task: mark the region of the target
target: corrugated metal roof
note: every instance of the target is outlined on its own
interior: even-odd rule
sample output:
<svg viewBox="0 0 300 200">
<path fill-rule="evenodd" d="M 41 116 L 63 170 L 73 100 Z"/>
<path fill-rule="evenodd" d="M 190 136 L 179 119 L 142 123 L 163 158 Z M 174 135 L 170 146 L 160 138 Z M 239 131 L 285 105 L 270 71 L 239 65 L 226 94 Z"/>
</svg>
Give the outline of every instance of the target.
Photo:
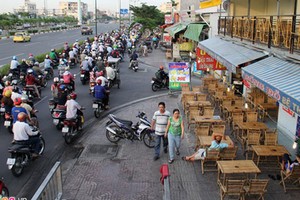
<svg viewBox="0 0 300 200">
<path fill-rule="evenodd" d="M 217 60 L 222 64 L 227 67 L 227 70 L 235 73 L 236 71 L 236 67 L 240 65 L 266 56 L 264 53 L 250 49 L 249 49 L 245 47 L 234 43 L 230 41 L 226 41 L 216 37 L 210 39 L 199 42 L 199 47 L 205 51 L 210 55 Z"/>
<path fill-rule="evenodd" d="M 243 72 L 245 72 L 252 75 L 270 85 L 276 88 L 282 92 L 300 102 L 300 65 L 293 63 L 274 57 L 270 57 L 260 61 L 243 68 Z"/>
</svg>

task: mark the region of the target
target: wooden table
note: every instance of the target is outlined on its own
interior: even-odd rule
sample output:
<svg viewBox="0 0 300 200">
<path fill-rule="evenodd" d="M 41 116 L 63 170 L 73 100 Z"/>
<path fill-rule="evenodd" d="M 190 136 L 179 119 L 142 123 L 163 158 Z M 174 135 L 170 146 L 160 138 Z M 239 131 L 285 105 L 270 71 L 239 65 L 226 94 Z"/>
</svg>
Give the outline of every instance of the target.
<svg viewBox="0 0 300 200">
<path fill-rule="evenodd" d="M 199 106 L 199 107 L 204 106 L 211 106 L 211 103 L 208 101 L 187 101 L 186 104 L 186 106 L 192 107 Z"/>
<path fill-rule="evenodd" d="M 196 97 L 196 94 L 205 94 L 201 92 L 189 91 L 182 91 L 182 94 L 194 94 Z"/>
<path fill-rule="evenodd" d="M 239 129 L 246 130 L 259 130 L 257 129 L 262 130 L 266 130 L 268 129 L 267 125 L 262 122 L 238 122 L 236 123 L 239 128 Z"/>
<path fill-rule="evenodd" d="M 196 116 L 195 118 L 195 122 L 196 124 L 207 123 L 219 123 L 224 122 L 221 118 L 220 116 L 207 117 L 203 116 Z"/>
<path fill-rule="evenodd" d="M 212 136 L 204 136 L 200 135 L 202 136 L 198 136 L 198 138 L 200 142 L 200 146 L 203 147 L 207 147 L 211 146 L 212 138 Z M 221 143 L 225 143 L 229 145 L 232 144 L 233 144 L 233 143 L 230 137 L 228 136 L 226 136 L 226 140 L 223 139 L 221 142 Z"/>
<path fill-rule="evenodd" d="M 257 166 L 258 166 L 260 161 L 260 157 L 276 157 L 278 158 L 283 156 L 284 153 L 289 154 L 289 153 L 286 148 L 282 145 L 253 145 L 252 148 L 254 152 L 252 158 L 253 161 L 256 154 L 257 156 Z"/>
<path fill-rule="evenodd" d="M 260 170 L 255 164 L 252 160 L 231 160 L 227 161 L 217 161 L 218 169 L 218 181 L 220 181 L 220 175 L 222 172 L 223 176 L 223 184 L 224 184 L 226 179 L 226 175 L 233 174 L 247 174 L 247 175 L 251 174 L 255 174 L 255 179 L 257 175 L 257 174 L 261 172 Z"/>
</svg>

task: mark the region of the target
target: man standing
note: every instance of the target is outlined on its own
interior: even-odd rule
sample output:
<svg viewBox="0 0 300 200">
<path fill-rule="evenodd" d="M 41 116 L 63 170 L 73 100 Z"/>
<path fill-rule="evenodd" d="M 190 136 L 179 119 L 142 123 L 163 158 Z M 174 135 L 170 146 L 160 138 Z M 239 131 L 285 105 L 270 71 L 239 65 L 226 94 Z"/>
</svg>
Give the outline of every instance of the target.
<svg viewBox="0 0 300 200">
<path fill-rule="evenodd" d="M 156 136 L 155 143 L 155 152 L 154 161 L 158 160 L 160 155 L 160 151 L 161 141 L 162 139 L 163 141 L 164 152 L 167 153 L 168 143 L 168 139 L 164 137 L 164 135 L 168 122 L 168 120 L 170 116 L 170 112 L 165 109 L 165 103 L 163 102 L 161 102 L 158 104 L 159 110 L 155 112 L 153 117 L 151 125 L 151 129 L 153 130 L 155 125 L 155 132 Z"/>
</svg>

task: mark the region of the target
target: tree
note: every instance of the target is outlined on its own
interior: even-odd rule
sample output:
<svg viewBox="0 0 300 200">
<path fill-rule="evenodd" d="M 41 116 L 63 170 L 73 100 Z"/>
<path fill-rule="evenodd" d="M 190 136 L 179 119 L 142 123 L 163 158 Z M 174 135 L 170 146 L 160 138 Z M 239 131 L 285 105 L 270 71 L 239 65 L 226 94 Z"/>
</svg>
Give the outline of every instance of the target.
<svg viewBox="0 0 300 200">
<path fill-rule="evenodd" d="M 143 25 L 143 29 L 149 29 L 151 30 L 155 28 L 160 25 L 164 24 L 164 14 L 159 11 L 156 6 L 149 6 L 144 3 L 139 7 L 130 5 L 130 9 L 133 13 L 134 18 L 134 22 L 139 23 Z"/>
</svg>

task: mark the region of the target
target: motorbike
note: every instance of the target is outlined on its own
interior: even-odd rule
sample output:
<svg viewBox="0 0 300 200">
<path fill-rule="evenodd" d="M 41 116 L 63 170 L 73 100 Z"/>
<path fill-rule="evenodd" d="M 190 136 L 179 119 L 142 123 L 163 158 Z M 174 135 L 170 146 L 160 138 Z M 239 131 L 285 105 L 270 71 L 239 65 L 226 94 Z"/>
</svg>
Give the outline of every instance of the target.
<svg viewBox="0 0 300 200">
<path fill-rule="evenodd" d="M 76 65 L 76 61 L 75 58 L 70 58 L 68 62 L 70 67 L 72 67 Z"/>
<path fill-rule="evenodd" d="M 96 82 L 94 81 L 90 81 L 89 94 L 92 94 L 90 95 L 94 96 L 94 88 L 96 84 Z"/>
<path fill-rule="evenodd" d="M 11 157 L 7 159 L 7 163 L 8 167 L 11 171 L 14 176 L 17 177 L 21 176 L 23 172 L 25 166 L 29 165 L 29 163 L 35 159 L 32 155 L 33 154 L 33 150 L 31 146 L 29 145 L 25 145 L 17 143 L 13 143 L 13 144 L 8 150 L 11 155 Z M 33 137 L 38 137 L 40 141 L 39 146 L 39 155 L 42 155 L 45 149 L 45 141 L 41 133 L 36 127 L 32 127 L 34 131 L 38 131 L 38 134 L 35 136 L 30 136 Z"/>
<path fill-rule="evenodd" d="M 44 88 L 47 87 L 48 82 L 45 76 L 46 75 L 38 75 L 39 83 L 40 86 Z"/>
<path fill-rule="evenodd" d="M 139 112 L 137 116 L 135 117 L 139 118 L 139 121 L 135 124 L 131 121 L 120 119 L 115 116 L 111 114 L 108 115 L 109 120 L 106 124 L 106 136 L 109 141 L 113 143 L 118 143 L 121 139 L 136 140 L 143 141 L 145 145 L 149 148 L 154 148 L 155 144 L 155 137 L 154 133 L 151 129 L 150 131 L 151 124 L 148 120 L 146 114 L 143 112 Z"/>
<path fill-rule="evenodd" d="M 157 78 L 153 77 L 151 82 L 152 86 L 152 90 L 155 92 L 159 90 L 159 89 L 163 89 L 164 88 L 169 89 L 169 77 L 167 77 L 165 83 L 164 81 Z"/>
<path fill-rule="evenodd" d="M 27 85 L 26 84 L 26 79 L 25 81 L 26 73 L 24 72 L 20 72 L 20 74 L 19 83 L 23 86 Z"/>
<path fill-rule="evenodd" d="M 33 100 L 34 98 L 38 98 L 38 95 L 36 93 L 35 88 L 34 88 L 30 86 L 26 86 L 22 88 L 24 89 L 23 90 L 22 92 L 28 96 L 29 100 Z M 41 88 L 40 86 L 36 86 L 38 87 L 38 90 L 41 96 Z"/>
<path fill-rule="evenodd" d="M 9 197 L 9 191 L 5 184 L 4 185 L 3 179 L 3 177 L 1 181 L 0 179 L 0 198 L 7 197 Z"/>
<path fill-rule="evenodd" d="M 0 114 L 1 118 L 6 119 L 4 118 L 5 114 L 5 108 L 3 104 L 1 104 L 0 110 Z"/>
<path fill-rule="evenodd" d="M 120 79 L 120 75 L 116 69 L 114 69 L 115 73 L 115 78 L 113 80 L 108 77 L 108 85 L 107 85 L 109 89 L 113 87 L 115 85 L 117 85 L 117 88 L 120 89 L 121 80 Z"/>
<path fill-rule="evenodd" d="M 105 109 L 105 107 L 104 103 L 100 100 L 94 100 L 93 103 L 92 107 L 94 111 L 94 116 L 97 118 L 99 118 L 101 114 Z"/>
<path fill-rule="evenodd" d="M 4 116 L 5 122 L 4 120 L 4 125 L 11 134 L 14 132 L 12 130 L 13 126 L 13 118 L 11 114 L 12 113 L 5 112 Z"/>
<path fill-rule="evenodd" d="M 49 110 L 52 115 L 54 109 L 56 108 L 57 104 L 57 100 L 55 99 L 49 99 L 48 104 Z"/>
<path fill-rule="evenodd" d="M 130 67 L 133 71 L 137 72 L 138 68 L 138 61 L 137 60 L 133 60 L 130 65 Z"/>
<path fill-rule="evenodd" d="M 51 80 L 49 79 L 53 78 L 53 70 L 50 69 L 52 68 L 45 68 L 43 72 L 44 72 L 44 76 L 46 80 Z"/>
<path fill-rule="evenodd" d="M 72 141 L 75 136 L 79 135 L 81 131 L 78 126 L 77 123 L 79 119 L 77 118 L 74 118 L 70 119 L 65 119 L 63 122 L 64 126 L 62 127 L 62 131 L 64 139 L 66 143 L 67 144 L 71 144 Z M 84 118 L 83 114 L 80 115 L 80 119 L 82 123 L 82 126 L 84 122 Z M 81 109 L 84 110 L 84 108 Z"/>
<path fill-rule="evenodd" d="M 56 126 L 57 130 L 61 130 L 64 125 L 64 121 L 66 118 L 66 107 L 62 105 L 57 105 L 55 109 L 53 109 L 52 116 L 53 120 L 53 124 Z"/>
<path fill-rule="evenodd" d="M 83 85 L 87 84 L 85 83 L 89 81 L 90 77 L 89 76 L 89 72 L 88 72 L 84 70 L 80 70 L 80 78 L 82 85 Z"/>
</svg>

